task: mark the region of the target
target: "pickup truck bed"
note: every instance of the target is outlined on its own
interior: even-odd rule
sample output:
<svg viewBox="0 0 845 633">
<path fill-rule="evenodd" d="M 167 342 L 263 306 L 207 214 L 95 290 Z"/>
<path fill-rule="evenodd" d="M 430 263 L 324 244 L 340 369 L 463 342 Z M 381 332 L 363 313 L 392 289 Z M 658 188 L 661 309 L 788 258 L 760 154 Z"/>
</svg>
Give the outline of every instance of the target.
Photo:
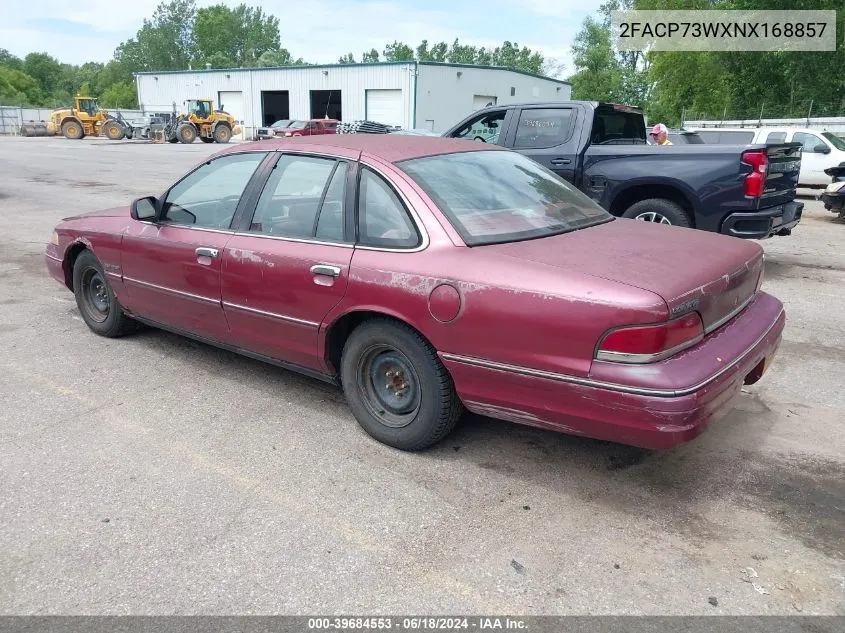
<svg viewBox="0 0 845 633">
<path fill-rule="evenodd" d="M 804 203 L 795 201 L 800 162 L 800 145 L 795 143 L 760 144 L 740 146 L 694 144 L 673 146 L 647 145 L 643 113 L 635 108 L 598 102 L 569 101 L 565 102 L 514 104 L 487 107 L 474 113 L 445 132 L 445 136 L 495 143 L 522 153 L 566 179 L 614 215 L 683 226 L 745 238 L 763 239 L 776 235 L 788 235 L 800 221 Z"/>
</svg>

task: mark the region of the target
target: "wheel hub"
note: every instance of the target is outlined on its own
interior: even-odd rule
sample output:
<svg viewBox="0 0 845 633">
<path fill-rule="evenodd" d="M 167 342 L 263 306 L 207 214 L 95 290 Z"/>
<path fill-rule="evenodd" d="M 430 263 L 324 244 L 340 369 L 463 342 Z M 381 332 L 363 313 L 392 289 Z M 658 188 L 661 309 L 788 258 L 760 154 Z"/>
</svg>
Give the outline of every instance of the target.
<svg viewBox="0 0 845 633">
<path fill-rule="evenodd" d="M 421 398 L 419 383 L 416 372 L 408 359 L 400 351 L 384 346 L 378 346 L 363 356 L 359 369 L 359 384 L 368 406 L 382 424 L 396 429 L 405 426 L 413 420 L 419 408 Z"/>
<path fill-rule="evenodd" d="M 103 321 L 108 317 L 110 309 L 110 299 L 108 289 L 105 281 L 98 271 L 91 269 L 85 272 L 83 279 L 83 285 L 85 301 L 85 306 L 90 317 L 99 322 Z"/>
<path fill-rule="evenodd" d="M 659 213 L 655 212 L 645 212 L 635 216 L 636 220 L 670 225 L 671 223 L 666 217 Z"/>
</svg>

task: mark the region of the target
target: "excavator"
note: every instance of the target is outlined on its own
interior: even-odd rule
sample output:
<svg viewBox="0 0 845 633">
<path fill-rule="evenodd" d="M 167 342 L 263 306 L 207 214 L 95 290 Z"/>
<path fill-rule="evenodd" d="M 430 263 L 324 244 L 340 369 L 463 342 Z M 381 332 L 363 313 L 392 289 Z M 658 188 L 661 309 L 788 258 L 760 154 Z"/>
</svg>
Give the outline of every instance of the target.
<svg viewBox="0 0 845 633">
<path fill-rule="evenodd" d="M 176 115 L 176 104 L 173 105 L 173 114 L 163 130 L 164 140 L 173 143 L 179 142 L 188 144 L 194 142 L 197 138 L 206 143 L 228 143 L 233 134 L 238 134 L 241 130 L 240 126 L 235 125 L 235 120 L 233 116 L 221 109 L 214 109 L 212 100 L 207 98 L 191 99 L 185 101 L 186 113 Z"/>
<path fill-rule="evenodd" d="M 51 115 L 47 133 L 56 134 L 60 133 L 69 139 L 80 139 L 86 136 L 105 136 L 111 140 L 120 140 L 126 137 L 132 138 L 134 134 L 134 129 L 120 114 L 114 115 L 100 108 L 96 98 L 76 95 L 74 107 L 54 110 Z"/>
</svg>

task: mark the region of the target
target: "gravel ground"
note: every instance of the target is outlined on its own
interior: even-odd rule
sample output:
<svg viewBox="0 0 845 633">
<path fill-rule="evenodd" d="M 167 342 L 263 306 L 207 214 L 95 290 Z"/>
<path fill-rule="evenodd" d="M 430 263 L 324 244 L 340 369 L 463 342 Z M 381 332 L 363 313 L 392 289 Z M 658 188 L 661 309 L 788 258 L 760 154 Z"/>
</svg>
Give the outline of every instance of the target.
<svg viewBox="0 0 845 633">
<path fill-rule="evenodd" d="M 41 254 L 54 224 L 62 217 L 154 194 L 219 146 L 0 137 L 0 344 L 0 614 L 490 613 L 506 614 L 845 614 L 845 397 L 839 383 L 845 368 L 845 343 L 840 316 L 845 313 L 845 225 L 809 198 L 803 221 L 793 235 L 763 242 L 767 253 L 765 289 L 785 302 L 789 321 L 780 353 L 764 380 L 746 390 L 735 410 L 693 443 L 665 452 L 650 452 L 468 416 L 442 445 L 417 455 L 399 452 L 374 442 L 358 427 L 338 391 L 319 382 L 165 333 L 150 330 L 120 341 L 96 337 L 82 323 L 71 294 L 47 275 Z"/>
</svg>

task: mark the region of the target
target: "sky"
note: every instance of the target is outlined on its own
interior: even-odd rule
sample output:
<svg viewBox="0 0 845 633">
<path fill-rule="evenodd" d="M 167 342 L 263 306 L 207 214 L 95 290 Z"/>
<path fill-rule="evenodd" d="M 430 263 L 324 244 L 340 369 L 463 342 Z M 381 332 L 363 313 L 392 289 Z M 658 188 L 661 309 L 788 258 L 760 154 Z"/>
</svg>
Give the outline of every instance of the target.
<svg viewBox="0 0 845 633">
<path fill-rule="evenodd" d="M 281 44 L 295 56 L 316 63 L 335 63 L 342 54 L 352 52 L 358 60 L 362 52 L 375 47 L 380 53 L 386 44 L 399 40 L 414 47 L 423 39 L 433 42 L 459 40 L 465 44 L 496 46 L 507 40 L 527 46 L 565 64 L 562 77 L 572 72 L 570 45 L 584 18 L 597 10 L 602 0 L 257 0 L 243 0 L 245 4 L 259 6 L 280 19 Z M 0 46 L 21 58 L 30 52 L 46 52 L 65 63 L 81 64 L 87 61 L 108 62 L 119 43 L 135 35 L 143 20 L 151 16 L 160 0 L 131 0 L 122 6 L 113 0 L 31 0 L 7 5 L 0 23 Z M 198 0 L 197 6 L 216 4 L 221 0 Z M 223 0 L 224 5 L 236 6 L 241 0 Z"/>
</svg>

